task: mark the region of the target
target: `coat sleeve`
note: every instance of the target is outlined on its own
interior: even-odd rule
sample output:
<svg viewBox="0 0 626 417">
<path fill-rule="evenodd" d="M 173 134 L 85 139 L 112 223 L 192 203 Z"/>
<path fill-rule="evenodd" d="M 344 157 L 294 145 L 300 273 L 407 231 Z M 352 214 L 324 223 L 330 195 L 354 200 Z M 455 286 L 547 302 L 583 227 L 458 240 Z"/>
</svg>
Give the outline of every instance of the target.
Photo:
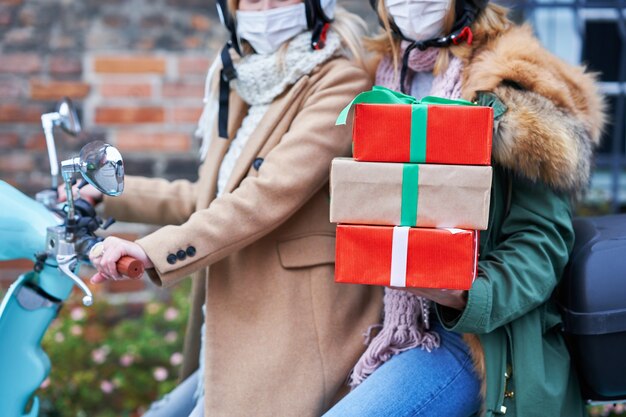
<svg viewBox="0 0 626 417">
<path fill-rule="evenodd" d="M 487 333 L 516 319 L 546 302 L 550 296 L 562 274 L 574 242 L 571 208 L 568 195 L 557 194 L 544 185 L 517 178 L 513 180 L 510 211 L 502 225 L 500 242 L 496 246 L 478 265 L 479 273 L 469 292 L 466 308 L 461 312 L 438 305 L 437 310 L 439 317 L 446 328 L 462 333 Z"/>
<path fill-rule="evenodd" d="M 300 110 L 281 140 L 267 155 L 257 176 L 245 178 L 233 192 L 224 195 L 212 202 L 208 208 L 197 211 L 184 223 L 179 226 L 166 226 L 137 241 L 143 248 L 156 267 L 149 275 L 157 285 L 171 285 L 192 272 L 212 264 L 257 240 L 275 229 L 289 218 L 313 196 L 328 181 L 330 162 L 334 157 L 348 154 L 351 146 L 351 132 L 344 126 L 335 126 L 335 120 L 342 108 L 358 93 L 371 87 L 368 77 L 364 71 L 343 60 L 336 64 L 310 88 Z M 190 247 L 195 248 L 195 255 L 171 265 L 167 261 L 167 256 Z"/>
<path fill-rule="evenodd" d="M 188 219 L 195 209 L 196 199 L 196 184 L 186 180 L 167 181 L 163 179 L 126 176 L 124 186 L 124 192 L 119 197 L 104 197 L 104 211 L 107 216 L 113 216 L 116 220 L 160 225 L 173 224 L 181 224 Z"/>
</svg>

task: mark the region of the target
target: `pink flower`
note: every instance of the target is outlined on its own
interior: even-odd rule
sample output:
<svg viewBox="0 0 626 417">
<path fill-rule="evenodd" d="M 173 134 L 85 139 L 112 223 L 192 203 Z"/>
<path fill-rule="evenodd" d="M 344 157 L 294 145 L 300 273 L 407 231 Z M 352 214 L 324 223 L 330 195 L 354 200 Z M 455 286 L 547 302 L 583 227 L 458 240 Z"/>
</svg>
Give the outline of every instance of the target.
<svg viewBox="0 0 626 417">
<path fill-rule="evenodd" d="M 84 309 L 80 307 L 76 307 L 71 310 L 70 315 L 70 316 L 74 321 L 78 321 L 83 319 L 86 317 L 86 313 Z"/>
<path fill-rule="evenodd" d="M 65 339 L 64 335 L 61 332 L 57 332 L 54 336 L 54 340 L 59 343 L 62 343 Z"/>
<path fill-rule="evenodd" d="M 82 335 L 83 331 L 83 329 L 81 326 L 77 325 L 73 325 L 70 329 L 70 333 L 75 336 L 79 336 Z"/>
<path fill-rule="evenodd" d="M 164 313 L 164 319 L 167 321 L 172 321 L 179 317 L 179 311 L 176 309 L 172 307 L 168 307 Z"/>
<path fill-rule="evenodd" d="M 91 356 L 92 360 L 97 364 L 101 364 L 105 362 L 107 357 L 110 352 L 110 348 L 106 345 L 103 346 L 92 351 Z"/>
<path fill-rule="evenodd" d="M 171 365 L 176 366 L 180 365 L 183 361 L 183 356 L 180 352 L 176 352 L 171 355 L 170 360 Z"/>
<path fill-rule="evenodd" d="M 106 394 L 110 394 L 115 388 L 114 384 L 110 381 L 106 380 L 103 380 L 100 385 L 100 390 Z"/>
<path fill-rule="evenodd" d="M 168 376 L 168 372 L 166 368 L 162 367 L 156 367 L 153 372 L 153 376 L 155 380 L 160 382 L 165 380 Z"/>
<path fill-rule="evenodd" d="M 167 332 L 164 338 L 165 341 L 169 343 L 173 343 L 177 340 L 178 336 L 177 332 L 173 331 L 168 331 L 170 332 Z"/>
<path fill-rule="evenodd" d="M 50 386 L 50 379 L 49 377 L 45 379 L 40 386 L 41 389 L 45 389 Z"/>
<path fill-rule="evenodd" d="M 125 367 L 127 367 L 131 365 L 134 361 L 135 359 L 133 355 L 129 354 L 125 354 L 120 357 L 120 364 Z"/>
</svg>

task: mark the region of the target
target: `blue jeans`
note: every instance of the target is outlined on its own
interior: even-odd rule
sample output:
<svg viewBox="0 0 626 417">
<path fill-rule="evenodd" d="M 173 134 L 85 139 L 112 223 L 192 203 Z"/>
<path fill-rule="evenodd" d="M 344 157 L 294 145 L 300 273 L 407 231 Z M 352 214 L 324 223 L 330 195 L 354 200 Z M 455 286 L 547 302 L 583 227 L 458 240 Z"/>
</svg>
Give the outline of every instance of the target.
<svg viewBox="0 0 626 417">
<path fill-rule="evenodd" d="M 197 401 L 194 397 L 198 383 L 199 372 L 196 371 L 168 394 L 167 394 L 160 400 L 152 404 L 143 417 L 203 417 L 204 414 L 203 409 L 204 397 L 199 398 Z"/>
<path fill-rule="evenodd" d="M 474 371 L 473 364 L 468 347 L 459 334 L 446 331 L 438 323 L 432 327 L 441 336 L 441 346 L 430 353 L 420 348 L 411 349 L 395 356 L 379 368 L 354 390 L 326 413 L 323 417 L 423 417 L 428 416 L 467 417 L 477 413 L 481 406 L 480 393 L 480 381 Z"/>
</svg>

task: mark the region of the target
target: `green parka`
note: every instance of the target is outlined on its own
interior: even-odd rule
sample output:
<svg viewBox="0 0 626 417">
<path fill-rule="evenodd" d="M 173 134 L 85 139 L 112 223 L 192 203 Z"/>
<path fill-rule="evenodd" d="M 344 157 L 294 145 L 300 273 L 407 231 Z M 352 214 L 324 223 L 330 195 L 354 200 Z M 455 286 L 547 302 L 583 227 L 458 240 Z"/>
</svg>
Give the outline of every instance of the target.
<svg viewBox="0 0 626 417">
<path fill-rule="evenodd" d="M 521 417 L 577 417 L 586 415 L 576 376 L 570 365 L 570 358 L 560 331 L 561 318 L 550 298 L 562 274 L 574 242 L 571 201 L 588 183 L 592 150 L 598 141 L 604 120 L 602 99 L 598 94 L 593 77 L 586 74 L 582 68 L 570 66 L 546 52 L 533 37 L 529 27 L 514 27 L 479 47 L 465 65 L 463 95 L 470 100 L 484 97 L 480 92 L 491 92 L 500 100 L 495 113 L 504 112 L 495 122 L 493 150 L 494 179 L 492 191 L 489 228 L 481 234 L 478 276 L 469 292 L 466 308 L 461 312 L 437 305 L 439 319 L 447 329 L 478 336 L 482 349 L 472 351 L 479 371 L 485 379 L 484 406 L 481 414 L 488 416 L 501 415 Z"/>
</svg>

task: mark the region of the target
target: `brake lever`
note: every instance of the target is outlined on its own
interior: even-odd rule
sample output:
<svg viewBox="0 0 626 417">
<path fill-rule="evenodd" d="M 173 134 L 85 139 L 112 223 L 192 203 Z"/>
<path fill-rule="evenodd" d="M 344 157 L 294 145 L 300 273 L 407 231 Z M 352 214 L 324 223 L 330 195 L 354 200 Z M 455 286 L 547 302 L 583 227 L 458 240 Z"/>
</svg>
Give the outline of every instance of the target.
<svg viewBox="0 0 626 417">
<path fill-rule="evenodd" d="M 82 298 L 83 305 L 88 306 L 93 305 L 93 295 L 91 291 L 87 286 L 72 270 L 75 268 L 78 261 L 76 255 L 57 255 L 58 268 L 78 286 L 86 295 Z"/>
</svg>

